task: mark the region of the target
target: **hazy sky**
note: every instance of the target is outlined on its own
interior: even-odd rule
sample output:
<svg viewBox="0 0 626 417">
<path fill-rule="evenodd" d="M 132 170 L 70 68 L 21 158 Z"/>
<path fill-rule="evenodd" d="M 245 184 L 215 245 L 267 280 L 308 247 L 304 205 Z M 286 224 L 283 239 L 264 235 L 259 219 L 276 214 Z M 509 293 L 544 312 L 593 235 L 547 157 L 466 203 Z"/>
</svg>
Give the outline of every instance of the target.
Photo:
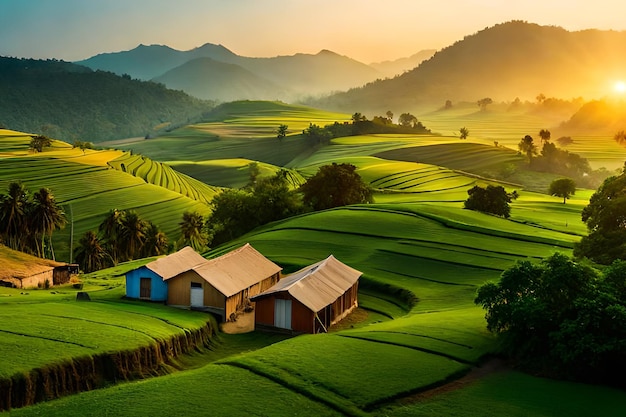
<svg viewBox="0 0 626 417">
<path fill-rule="evenodd" d="M 290 55 L 298 52 L 313 53 L 328 49 L 366 63 L 408 56 L 423 49 L 439 49 L 481 29 L 510 20 L 523 20 L 544 25 L 557 25 L 569 30 L 594 28 L 620 30 L 626 30 L 626 1 L 619 0 L 315 0 L 0 0 L 0 56 L 64 59 L 68 61 L 84 59 L 102 52 L 112 52 L 131 49 L 140 44 L 164 44 L 180 50 L 188 50 L 206 43 L 222 44 L 239 55 L 252 56 Z"/>
</svg>

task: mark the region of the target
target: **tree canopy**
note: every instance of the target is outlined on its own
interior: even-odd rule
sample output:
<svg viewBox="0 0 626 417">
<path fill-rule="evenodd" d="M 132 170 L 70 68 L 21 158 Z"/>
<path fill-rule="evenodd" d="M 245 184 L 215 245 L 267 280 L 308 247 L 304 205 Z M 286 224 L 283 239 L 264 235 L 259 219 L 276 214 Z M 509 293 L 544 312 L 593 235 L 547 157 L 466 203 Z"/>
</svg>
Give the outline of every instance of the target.
<svg viewBox="0 0 626 417">
<path fill-rule="evenodd" d="M 617 259 L 626 259 L 626 171 L 619 175 L 608 177 L 591 197 L 589 203 L 582 211 L 582 220 L 587 224 L 588 235 L 583 237 L 580 242 L 575 248 L 574 255 L 579 256 L 584 256 L 596 262 L 603 264 L 608 264 Z"/>
<path fill-rule="evenodd" d="M 533 138 L 529 135 L 525 135 L 519 143 L 518 146 L 519 151 L 526 154 L 530 163 L 531 163 L 533 155 L 537 153 L 537 147 L 535 146 Z"/>
<path fill-rule="evenodd" d="M 338 164 L 333 162 L 331 165 L 325 165 L 319 168 L 317 173 L 303 184 L 300 189 L 303 194 L 303 201 L 305 205 L 309 206 L 315 210 L 322 210 L 335 207 L 363 203 L 368 203 L 373 201 L 372 192 L 368 185 L 362 180 L 354 165 L 345 163 Z"/>
<path fill-rule="evenodd" d="M 576 190 L 576 184 L 573 179 L 567 178 L 560 178 L 562 179 L 557 179 L 551 182 L 548 192 L 551 195 L 561 197 L 563 198 L 563 204 L 565 204 L 567 199 L 572 195 L 574 195 Z"/>
<path fill-rule="evenodd" d="M 626 369 L 626 262 L 616 262 L 600 274 L 592 268 L 574 262 L 564 255 L 557 253 L 537 264 L 523 261 L 503 272 L 499 281 L 484 284 L 478 290 L 475 302 L 485 309 L 488 329 L 499 336 L 504 352 L 518 360 L 521 366 L 553 375 L 596 382 L 625 385 L 623 375 Z"/>
<path fill-rule="evenodd" d="M 485 188 L 476 185 L 467 191 L 469 197 L 464 203 L 464 207 L 467 209 L 488 213 L 507 218 L 510 216 L 510 207 L 511 197 L 502 186 L 497 186 L 489 185 Z"/>
</svg>

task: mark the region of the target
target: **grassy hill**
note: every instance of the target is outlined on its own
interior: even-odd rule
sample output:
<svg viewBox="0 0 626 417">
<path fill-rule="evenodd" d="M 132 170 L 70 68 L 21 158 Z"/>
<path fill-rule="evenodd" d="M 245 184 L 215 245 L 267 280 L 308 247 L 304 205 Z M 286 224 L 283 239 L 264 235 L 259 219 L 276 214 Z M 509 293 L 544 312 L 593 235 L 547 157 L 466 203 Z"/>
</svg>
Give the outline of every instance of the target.
<svg viewBox="0 0 626 417">
<path fill-rule="evenodd" d="M 153 162 L 146 158 L 114 150 L 106 151 L 73 149 L 66 142 L 54 141 L 52 147 L 34 155 L 28 151 L 30 136 L 15 131 L 0 130 L 0 190 L 6 190 L 8 183 L 19 180 L 33 193 L 44 187 L 50 188 L 57 201 L 64 207 L 68 221 L 73 224 L 74 243 L 88 231 L 96 229 L 107 213 L 112 209 L 135 210 L 141 217 L 158 225 L 167 235 L 172 243 L 180 235 L 179 224 L 183 211 L 197 211 L 206 215 L 210 210 L 207 203 L 218 190 L 175 171 L 163 164 Z M 69 250 L 71 226 L 55 233 L 54 244 L 58 260 L 69 261 Z"/>
<path fill-rule="evenodd" d="M 542 26 L 519 21 L 512 21 L 484 29 L 461 40 L 439 51 L 431 58 L 413 70 L 391 79 L 381 80 L 310 103 L 316 106 L 346 111 L 356 108 L 366 111 L 384 112 L 389 109 L 406 109 L 411 111 L 426 106 L 433 108 L 442 107 L 447 99 L 455 103 L 462 101 L 475 102 L 485 96 L 497 101 L 513 101 L 516 97 L 533 100 L 540 92 L 549 97 L 584 97 L 588 99 L 600 98 L 610 93 L 614 82 L 620 79 L 626 58 L 614 52 L 625 48 L 626 42 L 626 32 L 590 30 L 573 32 L 554 26 Z M 568 76 L 563 76 L 565 67 Z"/>
<path fill-rule="evenodd" d="M 464 171 L 492 170 L 517 160 L 511 150 L 496 148 L 487 139 L 475 138 L 462 142 L 456 137 L 432 135 L 370 135 L 335 139 L 328 146 L 291 154 L 287 167 L 306 177 L 328 162 L 349 162 L 357 166 L 358 173 L 376 188 L 375 203 L 345 207 L 307 214 L 269 224 L 204 255 L 216 256 L 248 242 L 288 273 L 331 255 L 364 272 L 359 288 L 359 304 L 366 319 L 324 335 L 306 335 L 280 341 L 259 333 L 229 337 L 211 352 L 190 357 L 194 369 L 140 382 L 119 385 L 12 411 L 10 415 L 141 415 L 204 414 L 209 400 L 212 413 L 235 415 L 245 414 L 364 415 L 468 415 L 515 415 L 568 413 L 622 415 L 625 392 L 601 387 L 554 381 L 505 370 L 440 396 L 429 391 L 484 366 L 487 358 L 499 349 L 486 327 L 483 310 L 472 302 L 479 284 L 495 279 L 518 260 L 537 261 L 556 252 L 571 255 L 573 245 L 586 231 L 579 214 L 593 191 L 580 189 L 565 206 L 559 198 L 528 191 L 518 184 L 503 184 L 508 191 L 517 190 L 521 196 L 512 203 L 510 220 L 462 209 L 468 187 L 498 183 Z M 331 114 L 274 103 L 243 102 L 217 108 L 212 121 L 174 132 L 174 136 L 139 142 L 175 159 L 187 154 L 194 163 L 241 170 L 248 161 L 262 158 L 228 160 L 235 152 L 257 153 L 270 161 L 280 144 L 270 130 L 279 123 L 301 126 L 313 118 L 332 120 Z M 83 309 L 99 321 L 117 325 L 115 313 L 109 322 L 101 319 L 102 308 L 131 308 L 115 299 L 124 292 L 121 274 L 146 260 L 84 277 L 88 288 L 99 287 L 93 313 Z M 52 314 L 35 309 L 29 313 L 51 326 L 59 320 L 57 304 L 71 295 L 34 293 L 51 302 Z M 62 336 L 65 342 L 88 345 L 90 338 L 77 332 Z M 6 331 L 15 332 L 25 322 L 5 320 Z M 4 290 L 22 310 L 25 297 Z M 7 137 L 8 146 L 15 154 L 19 138 Z M 139 313 L 159 318 L 161 313 L 144 310 Z M 148 324 L 149 334 L 165 331 Z M 30 367 L 32 359 L 24 359 L 21 370 Z M 213 176 L 227 178 L 227 168 Z M 134 322 L 124 335 L 138 330 Z M 131 175 L 111 167 L 115 175 Z M 74 318 L 78 313 L 72 308 L 67 315 Z M 184 149 L 193 142 L 198 147 L 193 150 Z M 231 352 L 228 342 L 240 347 Z M 559 408 L 554 399 L 565 399 Z M 221 160 L 205 160 L 209 154 Z M 43 323 L 37 330 L 46 333 Z"/>
<path fill-rule="evenodd" d="M 156 83 L 133 80 L 128 76 L 118 76 L 108 72 L 91 70 L 85 67 L 63 62 L 0 57 L 0 82 L 3 88 L 0 98 L 0 127 L 45 135 L 70 142 L 77 140 L 93 142 L 152 134 L 169 126 L 176 126 L 196 120 L 213 107 L 212 103 L 193 98 L 179 91 L 170 90 Z"/>
</svg>

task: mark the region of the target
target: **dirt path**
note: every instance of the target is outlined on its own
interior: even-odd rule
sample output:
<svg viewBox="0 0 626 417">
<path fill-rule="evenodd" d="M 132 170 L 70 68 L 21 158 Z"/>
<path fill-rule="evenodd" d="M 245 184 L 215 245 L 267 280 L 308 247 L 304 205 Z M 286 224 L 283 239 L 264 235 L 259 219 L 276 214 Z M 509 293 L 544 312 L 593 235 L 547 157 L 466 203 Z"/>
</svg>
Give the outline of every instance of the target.
<svg viewBox="0 0 626 417">
<path fill-rule="evenodd" d="M 473 368 L 468 374 L 458 379 L 437 387 L 408 396 L 397 400 L 395 404 L 408 404 L 425 400 L 433 397 L 439 395 L 459 389 L 463 388 L 470 384 L 487 375 L 509 369 L 504 360 L 497 358 L 493 358 L 482 364 L 481 366 Z"/>
</svg>

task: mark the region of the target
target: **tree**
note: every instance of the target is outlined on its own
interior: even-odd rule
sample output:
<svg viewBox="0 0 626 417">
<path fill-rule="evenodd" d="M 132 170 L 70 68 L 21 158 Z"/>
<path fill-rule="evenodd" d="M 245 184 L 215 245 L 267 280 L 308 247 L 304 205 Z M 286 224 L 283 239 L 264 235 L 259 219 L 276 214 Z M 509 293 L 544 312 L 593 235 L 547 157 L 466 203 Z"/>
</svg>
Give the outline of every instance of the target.
<svg viewBox="0 0 626 417">
<path fill-rule="evenodd" d="M 50 147 L 52 143 L 50 138 L 47 137 L 42 135 L 39 135 L 31 137 L 30 147 L 31 151 L 38 152 L 42 152 L 44 147 Z"/>
<path fill-rule="evenodd" d="M 151 222 L 146 222 L 148 223 L 145 234 L 145 242 L 143 246 L 141 256 L 144 257 L 157 256 L 166 254 L 169 250 L 169 245 L 167 237 L 165 233 L 159 229 L 159 227 Z"/>
<path fill-rule="evenodd" d="M 146 238 L 147 222 L 139 217 L 139 215 L 134 211 L 129 211 L 124 213 L 124 215 L 121 220 L 120 240 L 117 244 L 121 246 L 122 261 L 126 261 L 139 258 L 141 255 L 144 243 Z"/>
<path fill-rule="evenodd" d="M 555 179 L 557 180 L 552 181 L 549 187 L 548 193 L 553 196 L 563 197 L 563 204 L 565 204 L 567 199 L 569 199 L 570 195 L 574 195 L 576 190 L 576 184 L 573 179 L 567 178 Z"/>
<path fill-rule="evenodd" d="M 367 119 L 365 116 L 358 112 L 356 112 L 352 115 L 351 119 L 352 117 L 353 124 L 357 124 L 361 122 L 367 121 Z"/>
<path fill-rule="evenodd" d="M 544 144 L 548 142 L 549 141 L 551 137 L 551 133 L 549 130 L 545 129 L 541 129 L 539 132 L 539 135 L 541 139 Z"/>
<path fill-rule="evenodd" d="M 498 186 L 488 185 L 485 189 L 477 185 L 467 191 L 469 197 L 464 203 L 464 207 L 467 209 L 488 213 L 507 218 L 510 216 L 510 207 L 511 197 L 502 186 Z"/>
<path fill-rule="evenodd" d="M 321 127 L 315 124 L 310 123 L 308 128 L 303 130 L 303 135 L 309 140 L 311 144 L 315 145 L 324 144 L 328 143 L 332 136 L 328 130 Z"/>
<path fill-rule="evenodd" d="M 413 115 L 409 113 L 402 113 L 399 117 L 398 122 L 401 126 L 406 127 L 410 127 L 412 128 L 416 126 L 418 122 L 418 119 Z"/>
<path fill-rule="evenodd" d="M 542 93 L 541 93 L 537 95 L 536 99 L 539 104 L 541 104 L 546 100 L 546 96 Z"/>
<path fill-rule="evenodd" d="M 93 149 L 93 144 L 94 143 L 77 140 L 75 142 L 74 140 L 72 147 L 74 148 L 78 148 L 82 150 L 83 154 L 85 154 L 85 150 L 88 149 Z"/>
<path fill-rule="evenodd" d="M 564 147 L 569 145 L 573 143 L 575 141 L 569 136 L 563 136 L 561 137 L 560 137 L 556 140 L 560 146 Z"/>
<path fill-rule="evenodd" d="M 608 264 L 617 259 L 626 259 L 626 173 L 622 171 L 621 175 L 608 177 L 591 197 L 589 203 L 583 210 L 581 216 L 587 227 L 588 232 L 574 248 L 574 255 L 587 257 L 597 263 Z"/>
<path fill-rule="evenodd" d="M 614 136 L 614 140 L 619 144 L 623 146 L 626 146 L 626 131 L 622 130 L 619 130 Z"/>
<path fill-rule="evenodd" d="M 482 306 L 486 311 L 487 328 L 498 335 L 505 352 L 515 358 L 522 366 L 570 378 L 625 385 L 621 376 L 626 369 L 626 298 L 620 295 L 624 287 L 625 263 L 617 263 L 606 269 L 603 277 L 590 267 L 574 262 L 566 256 L 557 253 L 537 264 L 526 261 L 522 261 L 503 272 L 498 283 L 486 283 L 478 289 L 475 303 Z"/>
<path fill-rule="evenodd" d="M 79 241 L 79 245 L 76 251 L 75 259 L 84 272 L 92 272 L 113 265 L 113 261 L 105 248 L 103 243 L 94 231 L 88 231 Z"/>
<path fill-rule="evenodd" d="M 182 220 L 179 224 L 181 229 L 181 235 L 177 243 L 178 247 L 181 248 L 185 246 L 189 246 L 199 253 L 208 250 L 208 237 L 204 231 L 204 218 L 199 212 L 183 212 Z"/>
<path fill-rule="evenodd" d="M 280 124 L 276 132 L 277 134 L 277 138 L 280 142 L 281 141 L 286 137 L 288 130 L 288 126 L 284 124 Z"/>
<path fill-rule="evenodd" d="M 450 109 L 454 106 L 453 105 L 452 101 L 448 99 L 448 100 L 445 101 L 444 108 L 446 110 Z"/>
<path fill-rule="evenodd" d="M 319 168 L 316 174 L 305 182 L 300 189 L 303 194 L 303 200 L 304 204 L 311 207 L 315 210 L 320 210 L 353 204 L 368 203 L 373 202 L 372 192 L 368 185 L 364 182 L 356 171 L 356 166 L 345 163 L 338 164 L 333 162 L 331 165 L 325 165 Z"/>
<path fill-rule="evenodd" d="M 102 243 L 105 247 L 112 260 L 114 265 L 116 265 L 120 258 L 120 251 L 119 242 L 121 241 L 122 229 L 122 219 L 125 212 L 117 209 L 112 209 L 101 223 L 98 230 L 103 235 L 103 241 Z"/>
<path fill-rule="evenodd" d="M 59 206 L 50 190 L 46 188 L 42 188 L 33 195 L 33 200 L 32 209 L 28 211 L 31 225 L 31 230 L 35 237 L 40 237 L 40 241 L 41 245 L 36 245 L 38 256 L 42 257 L 46 257 L 45 248 L 45 239 L 47 236 L 50 251 L 49 256 L 53 259 L 55 259 L 54 251 L 52 241 L 52 233 L 57 229 L 62 229 L 67 223 L 63 209 Z"/>
<path fill-rule="evenodd" d="M 529 135 L 525 135 L 519 143 L 518 148 L 521 152 L 526 154 L 528 158 L 529 164 L 530 164 L 532 160 L 532 156 L 537 153 L 537 149 L 534 143 L 533 138 Z"/>
<path fill-rule="evenodd" d="M 26 245 L 26 238 L 29 234 L 28 209 L 29 202 L 28 191 L 22 183 L 18 182 L 11 182 L 8 187 L 7 194 L 0 195 L 0 233 L 6 245 L 13 249 L 23 251 Z"/>
<path fill-rule="evenodd" d="M 469 135 L 469 131 L 466 127 L 462 127 L 459 131 L 459 138 L 463 140 L 466 139 Z"/>
<path fill-rule="evenodd" d="M 393 121 L 393 117 L 394 115 L 389 109 L 386 113 L 387 118 L 390 123 L 394 122 Z"/>
<path fill-rule="evenodd" d="M 479 106 L 481 111 L 486 111 L 488 105 L 492 104 L 493 102 L 494 101 L 490 98 L 488 96 L 477 101 L 477 105 Z"/>
</svg>

